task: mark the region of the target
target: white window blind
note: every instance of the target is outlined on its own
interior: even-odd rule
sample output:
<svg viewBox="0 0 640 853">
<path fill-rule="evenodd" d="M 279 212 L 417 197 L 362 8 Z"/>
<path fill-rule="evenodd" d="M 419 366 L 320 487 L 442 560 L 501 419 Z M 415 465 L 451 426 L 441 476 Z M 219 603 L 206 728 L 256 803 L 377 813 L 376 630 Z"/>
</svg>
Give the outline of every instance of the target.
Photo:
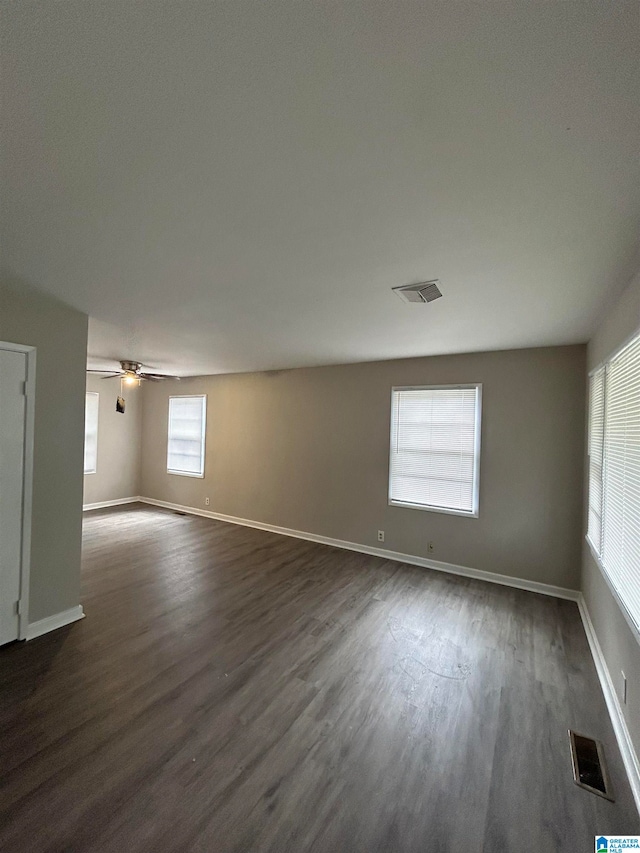
<svg viewBox="0 0 640 853">
<path fill-rule="evenodd" d="M 169 414 L 167 460 L 167 469 L 169 473 L 198 477 L 204 477 L 205 438 L 206 426 L 206 395 L 201 396 L 178 396 L 169 398 Z"/>
<path fill-rule="evenodd" d="M 590 398 L 588 436 L 589 476 L 588 534 L 593 546 L 599 555 L 601 554 L 603 493 L 603 453 L 604 441 L 605 369 L 601 368 L 590 377 Z"/>
<path fill-rule="evenodd" d="M 85 398 L 85 434 L 84 457 L 84 473 L 89 474 L 96 473 L 97 469 L 97 450 L 98 426 L 99 394 L 94 392 L 87 392 Z"/>
<path fill-rule="evenodd" d="M 477 515 L 478 509 L 481 402 L 481 385 L 448 387 L 398 388 L 392 390 L 391 437 L 389 489 L 389 503 L 467 515 Z"/>
<path fill-rule="evenodd" d="M 605 383 L 603 493 L 604 497 L 601 552 L 603 567 L 636 626 L 640 629 L 640 336 L 638 336 L 616 357 L 607 365 Z"/>
</svg>

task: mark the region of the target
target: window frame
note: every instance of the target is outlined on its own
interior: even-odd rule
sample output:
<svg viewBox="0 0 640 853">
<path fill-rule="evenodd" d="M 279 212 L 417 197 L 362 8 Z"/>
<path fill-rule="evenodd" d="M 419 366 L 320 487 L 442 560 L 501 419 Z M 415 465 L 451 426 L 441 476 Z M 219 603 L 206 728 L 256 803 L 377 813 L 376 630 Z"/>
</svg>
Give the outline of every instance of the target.
<svg viewBox="0 0 640 853">
<path fill-rule="evenodd" d="M 99 392 L 85 391 L 85 427 L 84 444 L 85 458 L 86 456 L 87 432 L 87 397 L 96 397 L 96 413 L 95 436 L 95 464 L 93 469 L 84 469 L 84 475 L 97 474 L 98 452 L 99 418 L 100 405 L 99 400 Z"/>
<path fill-rule="evenodd" d="M 604 494 L 605 476 L 605 452 L 606 401 L 607 373 L 606 365 L 605 363 L 589 373 L 588 377 L 587 410 L 587 496 L 586 504 L 587 524 L 586 538 L 593 552 L 598 554 L 600 560 L 602 554 L 604 519 L 604 510 L 605 498 Z M 601 453 L 598 466 L 600 475 L 599 492 L 599 546 L 592 540 L 589 534 L 592 505 L 592 481 L 591 483 L 593 447 L 595 443 L 595 437 L 592 432 L 594 425 L 592 421 L 594 398 L 592 382 L 598 374 L 602 374 L 602 433 L 600 437 Z"/>
<path fill-rule="evenodd" d="M 604 359 L 588 372 L 587 415 L 587 488 L 585 513 L 587 530 L 584 537 L 593 559 L 637 642 L 640 644 L 640 626 L 631 613 L 628 606 L 619 590 L 616 582 L 607 569 L 604 562 L 604 534 L 606 507 L 605 474 L 607 463 L 605 450 L 606 444 L 607 383 L 610 365 L 629 347 L 640 337 L 640 326 Z M 602 456 L 601 470 L 602 474 L 602 514 L 600 532 L 600 548 L 598 549 L 589 535 L 589 514 L 591 487 L 589 456 L 590 446 L 591 400 L 590 387 L 592 379 L 599 371 L 603 371 L 603 394 L 604 398 Z"/>
<path fill-rule="evenodd" d="M 205 475 L 206 449 L 207 406 L 208 405 L 207 394 L 186 394 L 182 395 L 170 395 L 168 399 L 167 416 L 167 440 L 166 463 L 166 473 L 171 475 L 182 476 L 200 479 L 204 479 Z M 169 468 L 169 443 L 171 439 L 171 399 L 198 399 L 202 401 L 201 453 L 200 451 L 201 469 L 201 473 L 181 471 Z"/>
<path fill-rule="evenodd" d="M 482 402 L 483 384 L 479 382 L 436 385 L 391 386 L 391 399 L 389 429 L 388 501 L 389 506 L 399 507 L 458 516 L 468 518 L 479 518 L 480 470 L 481 446 Z M 476 393 L 473 478 L 473 505 L 471 511 L 403 501 L 392 498 L 391 492 L 392 482 L 391 477 L 392 471 L 394 400 L 395 393 L 405 391 L 462 390 L 475 389 Z"/>
</svg>

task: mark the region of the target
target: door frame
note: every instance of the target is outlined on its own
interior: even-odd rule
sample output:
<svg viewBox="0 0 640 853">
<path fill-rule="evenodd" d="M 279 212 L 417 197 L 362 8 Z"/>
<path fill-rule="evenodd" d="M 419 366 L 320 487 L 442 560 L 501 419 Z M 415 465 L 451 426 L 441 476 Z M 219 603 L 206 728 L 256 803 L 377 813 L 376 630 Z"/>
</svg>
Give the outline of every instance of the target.
<svg viewBox="0 0 640 853">
<path fill-rule="evenodd" d="M 19 619 L 18 630 L 18 640 L 26 640 L 29 621 L 29 591 L 31 556 L 31 544 L 34 456 L 35 410 L 36 352 L 35 347 L 9 342 L 0 341 L 0 350 L 5 350 L 23 353 L 26 355 L 25 418 L 23 470 L 22 523 L 21 538 L 20 593 L 18 615 Z"/>
</svg>

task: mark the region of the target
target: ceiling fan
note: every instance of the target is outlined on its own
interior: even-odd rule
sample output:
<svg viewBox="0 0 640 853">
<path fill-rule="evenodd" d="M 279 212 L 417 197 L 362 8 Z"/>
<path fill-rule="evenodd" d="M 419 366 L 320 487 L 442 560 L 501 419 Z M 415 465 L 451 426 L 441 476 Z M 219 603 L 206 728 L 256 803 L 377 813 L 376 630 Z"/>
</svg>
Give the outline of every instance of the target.
<svg viewBox="0 0 640 853">
<path fill-rule="evenodd" d="M 180 377 L 171 375 L 146 372 L 142 370 L 142 364 L 134 361 L 122 360 L 120 363 L 120 369 L 111 371 L 107 370 L 88 369 L 86 373 L 92 373 L 103 374 L 102 378 L 111 378 L 119 376 L 127 384 L 131 384 L 138 383 L 143 380 L 159 381 L 165 379 L 180 379 Z"/>
</svg>

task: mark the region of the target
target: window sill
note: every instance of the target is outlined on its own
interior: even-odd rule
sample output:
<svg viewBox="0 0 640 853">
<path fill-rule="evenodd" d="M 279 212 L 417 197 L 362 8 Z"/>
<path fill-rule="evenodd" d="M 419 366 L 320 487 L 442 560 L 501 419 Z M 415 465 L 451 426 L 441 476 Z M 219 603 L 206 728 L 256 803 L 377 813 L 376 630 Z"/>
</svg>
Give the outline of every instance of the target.
<svg viewBox="0 0 640 853">
<path fill-rule="evenodd" d="M 201 474 L 195 473 L 172 470 L 167 469 L 167 473 L 173 475 L 188 477 L 195 478 L 204 479 L 204 473 Z"/>
<path fill-rule="evenodd" d="M 403 507 L 418 510 L 460 516 L 470 518 L 479 518 L 479 511 L 472 512 L 441 507 L 411 503 L 389 499 L 388 504 L 390 506 Z"/>
</svg>

